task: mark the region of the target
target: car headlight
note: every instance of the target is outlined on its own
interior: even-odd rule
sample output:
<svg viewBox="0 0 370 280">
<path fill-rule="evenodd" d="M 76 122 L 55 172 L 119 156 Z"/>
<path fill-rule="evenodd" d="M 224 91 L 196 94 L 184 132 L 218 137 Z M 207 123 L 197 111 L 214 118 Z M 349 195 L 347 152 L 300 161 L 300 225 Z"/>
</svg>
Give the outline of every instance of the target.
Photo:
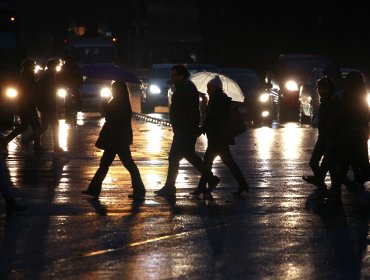
<svg viewBox="0 0 370 280">
<path fill-rule="evenodd" d="M 285 84 L 285 88 L 289 91 L 298 91 L 298 85 L 295 81 L 291 80 L 287 81 Z"/>
<path fill-rule="evenodd" d="M 269 93 L 265 93 L 267 92 L 263 93 L 262 93 L 259 98 L 259 101 L 263 103 L 265 103 L 269 101 L 270 97 Z"/>
<path fill-rule="evenodd" d="M 111 89 L 108 87 L 104 87 L 100 90 L 100 94 L 101 98 L 110 99 L 112 95 Z"/>
<path fill-rule="evenodd" d="M 369 109 L 370 107 L 370 93 L 368 92 L 367 97 L 367 101 Z"/>
<path fill-rule="evenodd" d="M 62 88 L 58 88 L 57 92 L 57 96 L 61 98 L 65 98 L 67 94 L 67 93 L 66 89 Z"/>
<path fill-rule="evenodd" d="M 149 90 L 148 92 L 152 94 L 157 94 L 161 93 L 161 92 L 160 88 L 156 85 L 151 85 L 149 86 Z"/>
<path fill-rule="evenodd" d="M 17 90 L 14 88 L 10 87 L 6 89 L 6 97 L 12 99 L 12 98 L 16 98 L 17 96 Z"/>
</svg>

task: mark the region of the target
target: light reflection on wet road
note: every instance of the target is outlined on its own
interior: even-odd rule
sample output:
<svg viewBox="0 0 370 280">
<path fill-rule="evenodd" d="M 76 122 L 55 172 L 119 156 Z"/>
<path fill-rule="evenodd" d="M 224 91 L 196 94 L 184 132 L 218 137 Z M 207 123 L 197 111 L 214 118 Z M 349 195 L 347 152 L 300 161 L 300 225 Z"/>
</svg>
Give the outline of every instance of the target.
<svg viewBox="0 0 370 280">
<path fill-rule="evenodd" d="M 65 156 L 60 157 L 48 152 L 39 157 L 32 154 L 24 155 L 15 141 L 9 145 L 8 167 L 20 201 L 30 207 L 26 213 L 6 220 L 2 200 L 0 204 L 0 237 L 1 243 L 0 266 L 0 279 L 330 279 L 366 279 L 370 274 L 368 243 L 368 201 L 364 194 L 355 196 L 343 187 L 343 203 L 321 199 L 314 187 L 303 182 L 300 176 L 310 174 L 308 162 L 316 136 L 316 130 L 292 123 L 276 128 L 250 128 L 247 133 L 238 137 L 232 151 L 241 167 L 251 188 L 249 193 L 237 198 L 230 193 L 238 187 L 230 173 L 219 160 L 215 160 L 214 171 L 222 179 L 212 198 L 205 200 L 187 194 L 198 184 L 199 174 L 186 161 L 182 161 L 177 183 L 176 199 L 157 198 L 152 192 L 164 185 L 167 168 L 167 158 L 172 132 L 169 126 L 152 122 L 145 122 L 140 118 L 133 118 L 134 138 L 132 153 L 141 173 L 149 194 L 144 201 L 134 202 L 130 199 L 130 177 L 117 158 L 110 169 L 99 200 L 84 197 L 81 193 L 87 186 L 99 163 L 101 151 L 93 146 L 103 121 L 98 114 L 81 114 L 77 128 L 73 129 L 62 122 L 60 135 L 61 145 L 67 152 Z M 202 135 L 197 142 L 197 149 L 202 156 L 206 146 L 206 139 Z M 49 130 L 42 140 L 44 145 L 51 150 Z"/>
</svg>

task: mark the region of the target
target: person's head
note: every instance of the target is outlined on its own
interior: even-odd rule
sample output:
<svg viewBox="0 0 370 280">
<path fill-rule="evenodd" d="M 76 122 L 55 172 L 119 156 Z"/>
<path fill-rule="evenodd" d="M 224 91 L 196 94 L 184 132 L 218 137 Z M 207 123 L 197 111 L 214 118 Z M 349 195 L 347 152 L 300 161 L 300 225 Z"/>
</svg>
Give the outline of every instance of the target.
<svg viewBox="0 0 370 280">
<path fill-rule="evenodd" d="M 324 98 L 329 97 L 334 94 L 335 90 L 335 86 L 332 80 L 327 77 L 323 77 L 317 81 L 317 91 L 321 98 Z"/>
<path fill-rule="evenodd" d="M 30 59 L 27 59 L 23 61 L 22 66 L 22 70 L 27 72 L 34 71 L 35 65 L 35 61 L 34 61 Z"/>
<path fill-rule="evenodd" d="M 47 69 L 49 69 L 56 72 L 56 71 L 58 64 L 57 60 L 53 59 L 49 59 L 46 64 Z"/>
<path fill-rule="evenodd" d="M 118 99 L 124 99 L 129 97 L 129 93 L 127 85 L 125 82 L 116 81 L 114 82 L 113 82 L 111 86 L 112 90 L 112 97 Z"/>
<path fill-rule="evenodd" d="M 214 75 L 216 76 L 210 80 L 207 84 L 207 93 L 211 95 L 212 94 L 216 91 L 218 90 L 222 90 L 223 86 L 222 82 L 219 76 L 218 75 Z"/>
<path fill-rule="evenodd" d="M 337 64 L 333 63 L 328 65 L 323 69 L 323 75 L 329 78 L 335 83 L 340 83 L 343 79 L 343 77 L 340 68 Z"/>
<path fill-rule="evenodd" d="M 171 81 L 175 86 L 178 84 L 182 83 L 185 79 L 189 78 L 190 74 L 188 70 L 184 65 L 178 64 L 179 65 L 174 65 L 171 69 L 170 75 L 171 79 Z"/>
<path fill-rule="evenodd" d="M 365 96 L 367 97 L 367 91 L 366 86 L 365 79 L 362 73 L 354 70 L 349 72 L 346 76 L 344 80 L 344 88 L 343 92 L 344 98 L 352 99 L 356 99 L 356 97 Z"/>
</svg>

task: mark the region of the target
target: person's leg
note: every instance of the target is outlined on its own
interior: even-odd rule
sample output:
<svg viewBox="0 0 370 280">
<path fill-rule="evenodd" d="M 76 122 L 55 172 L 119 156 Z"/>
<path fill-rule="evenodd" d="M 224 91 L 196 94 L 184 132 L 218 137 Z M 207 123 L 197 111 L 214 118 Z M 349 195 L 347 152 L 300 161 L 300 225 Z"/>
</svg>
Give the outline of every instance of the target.
<svg viewBox="0 0 370 280">
<path fill-rule="evenodd" d="M 29 114 L 29 122 L 31 126 L 33 132 L 40 129 L 40 125 L 41 126 L 40 122 L 36 109 L 33 109 Z M 44 148 L 41 147 L 40 135 L 34 137 L 34 149 L 38 151 L 40 151 Z"/>
<path fill-rule="evenodd" d="M 60 148 L 59 144 L 59 120 L 58 120 L 56 112 L 51 112 L 50 115 L 50 122 L 52 129 L 52 134 L 54 147 L 54 151 L 56 152 L 60 152 L 64 151 Z"/>
<path fill-rule="evenodd" d="M 323 138 L 319 137 L 317 140 L 313 149 L 309 163 L 309 167 L 310 166 L 317 181 L 317 183 L 322 182 L 323 182 L 326 175 L 326 170 L 324 170 L 328 167 L 325 167 L 326 163 L 326 161 L 324 161 L 324 166 L 322 163 L 320 166 L 320 163 L 323 158 L 323 156 L 325 152 L 325 141 Z"/>
<path fill-rule="evenodd" d="M 95 196 L 99 196 L 101 191 L 102 185 L 103 182 L 109 170 L 109 168 L 113 161 L 117 153 L 113 150 L 104 150 L 102 157 L 101 156 L 99 167 L 96 171 L 86 191 L 84 191 L 81 193 Z"/>
<path fill-rule="evenodd" d="M 175 185 L 178 173 L 179 165 L 180 160 L 183 158 L 183 144 L 180 136 L 176 134 L 174 134 L 173 139 L 169 153 L 168 160 L 168 165 L 167 176 L 165 184 L 161 189 L 155 191 L 156 194 L 165 196 L 170 195 L 175 195 L 176 189 L 175 190 Z"/>
<path fill-rule="evenodd" d="M 3 138 L 1 140 L 3 146 L 5 149 L 8 144 L 10 142 L 16 137 L 20 134 L 26 131 L 29 125 L 29 120 L 26 114 L 20 114 L 20 124 L 19 124 L 7 135 Z"/>
<path fill-rule="evenodd" d="M 118 155 L 121 161 L 125 168 L 129 171 L 131 178 L 133 193 L 134 196 L 145 196 L 146 191 L 138 168 L 132 157 L 130 149 L 128 145 L 119 149 Z"/>
<path fill-rule="evenodd" d="M 204 162 L 202 158 L 196 153 L 195 148 L 197 139 L 198 138 L 194 137 L 183 138 L 183 142 L 182 146 L 184 149 L 183 157 L 191 164 L 202 174 L 204 178 L 202 179 L 207 180 L 208 185 L 212 188 L 212 189 L 216 187 L 219 182 L 220 181 L 218 177 L 214 175 L 211 168 L 207 170 L 209 172 L 206 174 L 204 173 L 205 171 L 203 167 Z M 209 142 L 208 145 L 210 145 Z M 213 164 L 213 159 L 212 162 Z"/>
<path fill-rule="evenodd" d="M 213 145 L 208 145 L 204 155 L 204 160 L 202 170 L 202 174 L 200 180 L 199 180 L 197 188 L 192 192 L 189 194 L 197 195 L 206 193 L 207 189 L 206 187 L 210 176 L 212 168 L 213 162 L 216 156 L 217 156 L 217 151 L 211 146 Z"/>
<path fill-rule="evenodd" d="M 235 194 L 239 195 L 240 194 L 244 191 L 248 192 L 249 188 L 249 187 L 241 170 L 233 158 L 231 154 L 230 148 L 228 144 L 226 144 L 219 147 L 219 153 L 220 157 L 223 162 L 229 169 L 238 183 L 239 186 L 237 191 L 233 194 Z"/>
<path fill-rule="evenodd" d="M 50 120 L 49 119 L 49 113 L 47 112 L 41 112 L 41 124 L 40 126 L 35 128 L 29 137 L 25 138 L 23 142 L 25 146 L 29 144 L 31 142 L 36 140 L 37 141 L 36 139 L 39 139 L 42 134 L 46 131 L 47 131 L 49 124 Z"/>
</svg>

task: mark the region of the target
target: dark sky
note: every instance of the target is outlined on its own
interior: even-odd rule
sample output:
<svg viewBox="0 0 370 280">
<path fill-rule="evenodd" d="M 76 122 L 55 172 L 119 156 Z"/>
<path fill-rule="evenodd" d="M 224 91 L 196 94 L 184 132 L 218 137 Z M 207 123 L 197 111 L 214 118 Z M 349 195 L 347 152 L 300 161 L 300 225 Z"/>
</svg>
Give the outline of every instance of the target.
<svg viewBox="0 0 370 280">
<path fill-rule="evenodd" d="M 208 57 L 212 61 L 217 57 L 218 62 L 227 65 L 250 64 L 255 65 L 261 61 L 265 63 L 283 52 L 300 52 L 328 54 L 338 60 L 343 64 L 367 64 L 370 58 L 370 45 L 368 33 L 370 25 L 370 10 L 365 7 L 366 0 L 338 1 L 298 1 L 296 5 L 289 1 L 254 2 L 253 7 L 250 1 L 230 0 L 225 2 L 210 0 L 157 0 L 165 4 L 195 2 L 200 7 L 199 21 L 201 25 Z M 106 0 L 99 2 L 72 0 L 59 1 L 15 0 L 19 13 L 24 39 L 30 45 L 40 37 L 44 38 L 54 33 L 54 40 L 61 41 L 66 34 L 68 24 L 72 19 L 89 24 L 100 22 L 106 22 L 114 29 L 125 34 L 128 23 L 136 17 L 135 6 L 141 6 L 141 17 L 145 19 L 145 8 L 151 1 L 147 0 L 137 1 L 133 0 L 120 2 L 111 0 Z M 42 45 L 47 48 L 47 43 Z"/>
</svg>

